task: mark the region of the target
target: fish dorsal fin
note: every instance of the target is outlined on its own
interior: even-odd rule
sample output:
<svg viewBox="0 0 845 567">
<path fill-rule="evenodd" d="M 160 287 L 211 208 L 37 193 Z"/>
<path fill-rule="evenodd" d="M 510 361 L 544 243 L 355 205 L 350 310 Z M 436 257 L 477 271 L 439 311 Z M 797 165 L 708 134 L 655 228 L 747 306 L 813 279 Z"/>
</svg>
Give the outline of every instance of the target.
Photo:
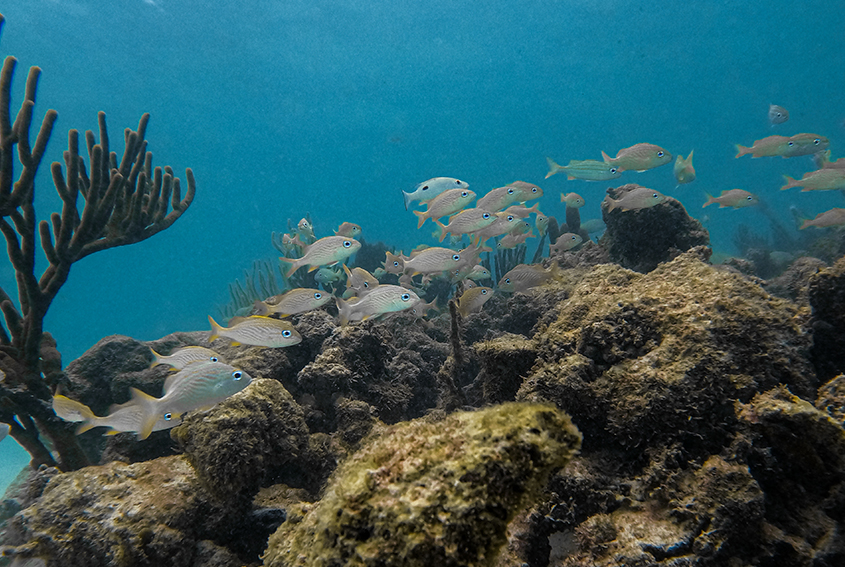
<svg viewBox="0 0 845 567">
<path fill-rule="evenodd" d="M 142 391 L 134 387 L 130 387 L 130 391 L 132 398 L 132 402 L 143 404 L 146 404 L 158 401 L 159 398 L 157 398 Z M 123 404 L 124 406 L 127 404 Z"/>
</svg>

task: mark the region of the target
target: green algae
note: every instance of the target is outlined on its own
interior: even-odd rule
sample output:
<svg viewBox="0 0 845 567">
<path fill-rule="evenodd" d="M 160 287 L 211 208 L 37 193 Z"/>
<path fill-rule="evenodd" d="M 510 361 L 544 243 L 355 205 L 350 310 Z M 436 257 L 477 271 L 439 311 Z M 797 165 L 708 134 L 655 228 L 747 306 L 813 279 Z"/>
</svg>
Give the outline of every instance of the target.
<svg viewBox="0 0 845 567">
<path fill-rule="evenodd" d="M 563 466 L 580 447 L 580 434 L 565 414 L 549 405 L 510 403 L 479 411 L 455 413 L 438 422 L 422 419 L 395 425 L 347 460 L 335 472 L 320 502 L 289 511 L 288 519 L 271 538 L 264 559 L 267 567 L 298 566 L 459 566 L 466 567 L 492 565 L 506 539 L 506 527 L 515 514 L 536 496 L 551 472 Z"/>
</svg>

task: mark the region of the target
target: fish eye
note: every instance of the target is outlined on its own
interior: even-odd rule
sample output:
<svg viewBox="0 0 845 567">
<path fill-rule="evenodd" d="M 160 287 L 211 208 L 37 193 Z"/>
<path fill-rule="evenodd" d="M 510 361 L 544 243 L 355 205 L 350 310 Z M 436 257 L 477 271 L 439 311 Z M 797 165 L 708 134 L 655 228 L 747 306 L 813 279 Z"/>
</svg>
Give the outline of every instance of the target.
<svg viewBox="0 0 845 567">
<path fill-rule="evenodd" d="M 746 200 L 751 201 L 753 200 L 752 196 L 748 196 L 747 198 L 746 196 Z"/>
<path fill-rule="evenodd" d="M 219 361 L 218 357 L 214 356 L 213 356 L 209 358 L 212 363 L 215 363 Z"/>
<path fill-rule="evenodd" d="M 464 197 L 468 196 L 468 192 L 466 191 L 462 191 L 461 196 Z"/>
<path fill-rule="evenodd" d="M 513 221 L 515 217 L 512 215 L 508 215 L 507 219 L 509 223 Z"/>
<path fill-rule="evenodd" d="M 363 287 L 365 288 L 369 288 L 369 283 L 367 282 L 363 282 Z"/>
<path fill-rule="evenodd" d="M 788 144 L 788 146 L 792 147 L 794 144 L 794 142 L 793 141 L 789 141 Z"/>
<path fill-rule="evenodd" d="M 577 240 L 577 236 L 573 235 L 571 238 L 572 241 Z"/>
<path fill-rule="evenodd" d="M 163 417 L 165 421 L 169 421 L 172 420 L 172 413 L 170 412 L 166 412 L 163 416 Z"/>
<path fill-rule="evenodd" d="M 343 247 L 347 248 L 351 246 L 351 241 L 347 240 L 346 239 L 343 243 Z"/>
<path fill-rule="evenodd" d="M 508 188 L 508 191 L 507 192 L 509 195 L 514 193 L 514 190 L 512 188 Z"/>
<path fill-rule="evenodd" d="M 232 373 L 232 376 L 235 381 L 239 381 L 242 377 L 243 376 L 243 372 L 239 370 L 237 370 Z"/>
<path fill-rule="evenodd" d="M 290 330 L 285 330 L 283 331 L 282 332 L 282 336 L 286 338 L 290 337 L 292 334 Z"/>
<path fill-rule="evenodd" d="M 820 139 L 816 138 L 818 139 L 814 139 L 814 145 L 819 145 L 820 143 Z"/>
<path fill-rule="evenodd" d="M 610 168 L 610 170 L 609 170 L 611 174 L 615 174 L 617 172 L 617 168 Z"/>
<path fill-rule="evenodd" d="M 505 284 L 509 284 L 511 280 L 509 279 L 511 278 L 506 278 L 505 280 Z"/>
<path fill-rule="evenodd" d="M 459 185 L 463 184 L 462 183 L 460 180 L 456 180 L 456 184 Z"/>
<path fill-rule="evenodd" d="M 460 255 L 458 254 L 454 254 L 452 257 L 453 260 L 455 261 L 459 261 L 460 259 Z"/>
<path fill-rule="evenodd" d="M 663 157 L 664 153 L 663 151 L 658 151 L 657 154 L 658 157 Z"/>
<path fill-rule="evenodd" d="M 318 300 L 322 298 L 322 293 L 318 292 L 315 292 L 314 294 L 314 298 Z"/>
<path fill-rule="evenodd" d="M 535 187 L 532 188 L 532 193 L 536 193 L 537 192 L 537 188 Z"/>
<path fill-rule="evenodd" d="M 483 219 L 488 219 L 490 218 L 490 214 L 486 213 L 485 212 L 482 216 Z"/>
<path fill-rule="evenodd" d="M 482 289 L 481 292 L 482 295 L 486 295 L 488 293 L 486 289 Z"/>
<path fill-rule="evenodd" d="M 409 301 L 410 299 L 410 294 L 407 293 L 403 293 L 400 297 L 401 300 L 404 301 Z"/>
<path fill-rule="evenodd" d="M 394 267 L 398 267 L 399 266 L 399 262 L 398 261 L 394 261 L 393 263 Z"/>
<path fill-rule="evenodd" d="M 657 193 L 653 193 L 652 197 L 654 198 L 658 198 L 658 194 Z"/>
<path fill-rule="evenodd" d="M 421 190 L 423 191 L 428 190 L 429 187 L 426 185 L 427 186 L 423 186 Z"/>
</svg>

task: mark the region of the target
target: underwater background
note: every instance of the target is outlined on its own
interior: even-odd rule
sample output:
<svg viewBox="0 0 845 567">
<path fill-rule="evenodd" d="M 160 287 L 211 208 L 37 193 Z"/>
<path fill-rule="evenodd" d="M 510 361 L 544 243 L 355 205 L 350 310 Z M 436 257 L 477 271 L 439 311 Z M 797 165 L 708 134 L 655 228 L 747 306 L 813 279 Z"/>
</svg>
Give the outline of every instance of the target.
<svg viewBox="0 0 845 567">
<path fill-rule="evenodd" d="M 676 198 L 707 227 L 716 254 L 737 255 L 733 237 L 739 224 L 768 237 L 773 219 L 797 234 L 792 207 L 810 217 L 843 203 L 840 192 L 779 191 L 785 173 L 794 177 L 814 168 L 809 158 L 734 159 L 735 147 L 774 134 L 816 133 L 829 137 L 833 160 L 845 149 L 842 63 L 845 56 L 845 9 L 829 2 L 638 2 L 626 0 L 445 2 L 288 0 L 218 1 L 212 10 L 184 0 L 4 0 L 0 9 L 7 19 L 0 40 L 0 55 L 19 59 L 13 91 L 13 109 L 21 102 L 27 68 L 41 66 L 35 123 L 51 107 L 59 112 L 45 162 L 60 161 L 68 129 L 96 129 L 97 111 L 105 111 L 115 151 L 122 153 L 122 128 L 135 128 L 142 113 L 152 114 L 146 137 L 156 165 L 171 165 L 181 179 L 189 166 L 197 178 L 197 196 L 188 214 L 163 234 L 141 243 L 93 255 L 78 263 L 44 320 L 67 364 L 103 337 L 117 333 L 148 341 L 175 331 L 203 330 L 229 299 L 228 286 L 257 260 L 277 258 L 269 236 L 310 213 L 318 237 L 332 233 L 343 220 L 361 224 L 365 241 L 380 241 L 406 251 L 419 244 L 435 244 L 428 225 L 417 231 L 416 218 L 404 209 L 400 192 L 436 175 L 460 178 L 479 194 L 518 179 L 539 184 L 546 192 L 539 205 L 547 215 L 564 216 L 558 193 L 576 191 L 586 198 L 581 219 L 598 218 L 606 186 L 635 182 Z M 618 183 L 567 181 L 562 174 L 545 180 L 547 155 L 564 165 L 569 159 L 597 159 L 639 142 L 657 143 L 675 155 L 695 150 L 696 181 L 676 189 L 670 166 L 642 173 L 626 172 Z M 765 206 L 742 209 L 702 209 L 706 194 L 737 187 L 757 193 Z M 29 456 L 10 438 L 0 445 L 0 490 L 28 460 Z M 36 180 L 36 209 L 41 219 L 61 206 L 45 165 Z M 772 128 L 766 116 L 771 102 L 789 109 L 790 121 Z M 0 284 L 13 295 L 15 274 L 8 262 L 0 262 Z"/>
</svg>

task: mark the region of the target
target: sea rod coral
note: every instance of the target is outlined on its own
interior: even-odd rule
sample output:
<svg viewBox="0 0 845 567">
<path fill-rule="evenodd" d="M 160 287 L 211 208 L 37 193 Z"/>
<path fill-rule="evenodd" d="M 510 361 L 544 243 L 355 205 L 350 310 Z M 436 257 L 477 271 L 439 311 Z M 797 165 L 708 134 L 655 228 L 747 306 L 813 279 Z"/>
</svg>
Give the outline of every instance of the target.
<svg viewBox="0 0 845 567">
<path fill-rule="evenodd" d="M 0 227 L 16 277 L 18 292 L 17 303 L 0 287 L 0 304 L 6 327 L 0 326 L 0 421 L 11 426 L 11 435 L 33 456 L 33 465 L 48 464 L 70 471 L 88 463 L 71 429 L 52 412 L 49 401 L 57 380 L 61 377 L 61 358 L 53 338 L 43 328 L 44 317 L 57 293 L 67 279 L 73 263 L 101 250 L 143 241 L 172 225 L 189 207 L 195 195 L 195 182 L 191 169 L 186 170 L 187 190 L 182 199 L 180 183 L 169 166 L 152 168 L 152 154 L 146 151 L 145 131 L 150 114 L 143 114 L 136 131 L 125 129 L 125 149 L 121 160 L 110 148 L 104 112 L 98 113 L 99 143 L 91 130 L 84 133 L 90 167 L 87 171 L 80 152 L 78 131 L 70 130 L 63 163 L 53 162 L 50 169 L 55 187 L 62 202 L 62 213 L 51 213 L 49 221 L 37 220 L 34 205 L 35 179 L 58 113 L 54 110 L 47 110 L 33 145 L 29 138 L 40 68 L 32 67 L 28 74 L 23 103 L 15 118 L 11 120 L 11 88 L 16 59 L 8 56 L 0 72 Z M 37 277 L 35 253 L 39 242 L 49 266 Z M 41 435 L 50 439 L 58 454 L 58 464 L 47 448 Z M 13 182 L 15 152 L 21 167 L 17 180 Z M 84 201 L 80 215 L 78 203 L 80 195 Z M 0 14 L 0 29 L 5 20 Z"/>
</svg>

